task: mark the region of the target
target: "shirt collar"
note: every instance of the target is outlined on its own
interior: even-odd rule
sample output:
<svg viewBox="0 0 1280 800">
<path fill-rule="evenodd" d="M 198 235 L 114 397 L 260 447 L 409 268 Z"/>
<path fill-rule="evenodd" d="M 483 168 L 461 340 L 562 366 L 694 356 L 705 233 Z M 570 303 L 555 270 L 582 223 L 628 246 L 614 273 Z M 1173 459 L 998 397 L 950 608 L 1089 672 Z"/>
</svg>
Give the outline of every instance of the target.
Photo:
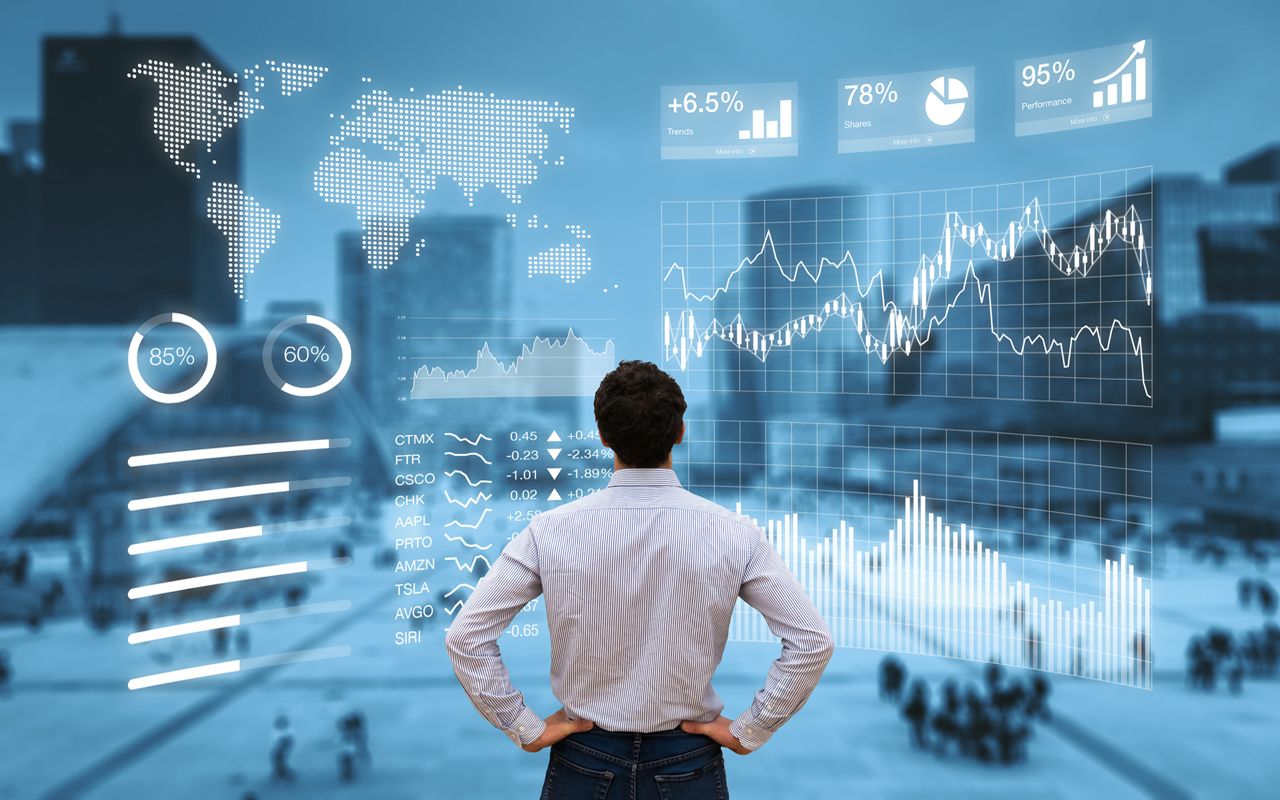
<svg viewBox="0 0 1280 800">
<path fill-rule="evenodd" d="M 613 475 L 608 484 L 609 488 L 621 486 L 665 486 L 680 487 L 680 482 L 673 469 L 663 468 L 627 468 L 614 471 Z"/>
</svg>

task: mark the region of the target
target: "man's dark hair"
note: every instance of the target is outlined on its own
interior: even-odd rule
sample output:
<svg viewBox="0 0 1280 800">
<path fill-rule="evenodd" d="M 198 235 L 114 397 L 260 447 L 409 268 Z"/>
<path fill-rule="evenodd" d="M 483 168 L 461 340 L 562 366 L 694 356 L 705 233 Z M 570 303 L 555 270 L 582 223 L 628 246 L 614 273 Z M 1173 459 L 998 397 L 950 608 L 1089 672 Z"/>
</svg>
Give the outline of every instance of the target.
<svg viewBox="0 0 1280 800">
<path fill-rule="evenodd" d="M 601 435 L 622 463 L 629 467 L 653 468 L 663 465 L 681 434 L 686 402 L 680 387 L 672 377 L 652 363 L 638 360 L 621 361 L 618 366 L 604 377 L 594 396 L 594 412 Z"/>
</svg>

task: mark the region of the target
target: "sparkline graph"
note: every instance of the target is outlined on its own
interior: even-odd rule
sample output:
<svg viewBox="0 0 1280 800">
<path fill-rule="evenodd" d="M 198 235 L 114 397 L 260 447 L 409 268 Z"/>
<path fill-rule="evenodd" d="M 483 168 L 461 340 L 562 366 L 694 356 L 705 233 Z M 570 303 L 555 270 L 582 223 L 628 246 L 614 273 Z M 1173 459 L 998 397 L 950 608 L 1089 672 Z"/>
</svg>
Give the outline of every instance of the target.
<svg viewBox="0 0 1280 800">
<path fill-rule="evenodd" d="M 687 488 L 746 514 L 757 524 L 804 586 L 828 622 L 837 645 L 954 657 L 1045 670 L 1144 688 L 1151 688 L 1151 449 L 1148 445 L 1003 433 L 839 424 L 692 420 L 688 423 L 687 452 L 676 468 Z M 763 618 L 741 603 L 731 625 L 730 637 L 738 641 L 773 641 Z"/>
<path fill-rule="evenodd" d="M 1015 184 L 896 194 L 663 203 L 663 359 L 690 377 L 693 389 L 1025 399 L 1144 406 L 1151 404 L 1153 274 L 1150 169 L 1137 169 Z"/>
<path fill-rule="evenodd" d="M 616 365 L 613 340 L 605 340 L 601 345 L 593 346 L 570 330 L 561 338 L 536 336 L 521 345 L 519 354 L 509 358 L 502 358 L 495 354 L 486 340 L 465 366 L 457 368 L 427 363 L 414 369 L 409 399 L 540 397 L 592 395 L 604 374 Z M 439 362 L 451 360 L 446 355 L 428 359 Z"/>
</svg>

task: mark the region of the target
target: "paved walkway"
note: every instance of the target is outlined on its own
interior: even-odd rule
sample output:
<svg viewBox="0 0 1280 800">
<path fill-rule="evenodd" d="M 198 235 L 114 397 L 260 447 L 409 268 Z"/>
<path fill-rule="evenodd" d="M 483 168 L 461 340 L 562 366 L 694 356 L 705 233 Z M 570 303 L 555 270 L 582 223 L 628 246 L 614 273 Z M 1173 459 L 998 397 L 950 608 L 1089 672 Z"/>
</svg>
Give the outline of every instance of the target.
<svg viewBox="0 0 1280 800">
<path fill-rule="evenodd" d="M 346 616 L 289 622 L 288 637 L 261 647 L 270 651 L 349 643 L 351 657 L 131 693 L 123 689 L 126 677 L 157 669 L 115 633 L 93 634 L 77 623 L 54 626 L 27 641 L 11 640 L 19 670 L 14 696 L 0 703 L 6 723 L 0 737 L 0 798 L 129 797 L 237 798 L 250 790 L 260 798 L 289 797 L 535 797 L 546 758 L 522 753 L 480 719 L 452 679 L 437 627 L 421 645 L 394 646 L 389 574 L 354 567 L 337 584 L 356 605 Z M 896 710 L 875 700 L 874 679 L 879 653 L 842 649 L 808 707 L 757 755 L 728 758 L 734 798 L 934 797 L 942 786 L 953 797 L 1265 797 L 1280 783 L 1280 766 L 1268 750 L 1280 722 L 1280 683 L 1249 683 L 1242 697 L 1188 693 L 1181 680 L 1162 681 L 1150 692 L 1079 680 L 1055 679 L 1052 703 L 1059 720 L 1032 739 L 1028 763 L 1000 769 L 913 752 Z M 1244 627 L 1254 616 L 1234 607 L 1235 570 L 1180 564 L 1157 583 L 1157 604 L 1171 613 L 1157 616 L 1156 651 L 1164 674 L 1178 674 L 1182 644 L 1207 618 Z M 356 787 L 341 785 L 336 775 L 336 719 L 355 708 L 368 717 L 374 763 Z M 730 645 L 716 685 L 733 710 L 746 703 L 776 652 L 768 645 Z M 545 639 L 503 642 L 518 682 L 535 708 L 549 713 L 553 702 L 545 683 Z M 270 722 L 280 711 L 289 714 L 299 741 L 292 762 L 300 777 L 292 786 L 267 782 Z M 908 658 L 908 668 L 935 684 L 946 678 L 975 679 L 977 665 L 934 658 Z M 20 672 L 23 662 L 49 664 L 39 676 Z"/>
</svg>

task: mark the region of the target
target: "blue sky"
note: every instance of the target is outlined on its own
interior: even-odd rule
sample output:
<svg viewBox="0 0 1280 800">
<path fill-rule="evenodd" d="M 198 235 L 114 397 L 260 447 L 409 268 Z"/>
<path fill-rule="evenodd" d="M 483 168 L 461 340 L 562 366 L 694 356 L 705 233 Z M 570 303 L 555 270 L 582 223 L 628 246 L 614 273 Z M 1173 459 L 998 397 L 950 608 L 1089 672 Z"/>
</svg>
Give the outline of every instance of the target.
<svg viewBox="0 0 1280 800">
<path fill-rule="evenodd" d="M 355 227 L 349 208 L 324 205 L 311 190 L 311 174 L 337 124 L 330 118 L 370 85 L 396 92 L 457 87 L 570 103 L 578 109 L 575 131 L 553 145 L 568 161 L 529 189 L 525 207 L 514 209 L 493 189 L 480 195 L 478 211 L 536 213 L 554 226 L 575 222 L 591 229 L 594 271 L 577 285 L 524 277 L 523 260 L 533 249 L 518 245 L 515 283 L 522 313 L 613 318 L 621 355 L 655 357 L 658 347 L 658 204 L 662 199 L 730 198 L 787 185 L 818 184 L 896 191 L 1021 180 L 1150 164 L 1158 171 L 1218 172 L 1224 163 L 1280 136 L 1280 107 L 1275 103 L 1280 7 L 1266 3 L 981 3 L 549 2 L 179 3 L 151 0 L 6 4 L 0 50 L 0 119 L 38 114 L 38 43 L 44 33 L 100 33 L 110 6 L 121 14 L 125 33 L 194 33 L 230 66 L 240 68 L 272 58 L 323 64 L 333 71 L 312 93 L 281 100 L 247 123 L 246 189 L 285 217 L 280 238 L 249 285 L 251 317 L 272 299 L 316 298 L 333 307 L 334 234 Z M 1015 139 L 1011 130 L 1014 60 L 1146 38 L 1154 39 L 1152 119 L 1081 131 Z M 835 153 L 832 87 L 835 78 L 971 65 L 977 69 L 977 143 L 926 150 L 844 155 Z M 750 161 L 661 161 L 658 157 L 659 87 L 665 84 L 794 81 L 799 84 L 800 156 Z M 465 208 L 461 193 L 444 183 L 429 200 L 431 211 Z"/>
</svg>

